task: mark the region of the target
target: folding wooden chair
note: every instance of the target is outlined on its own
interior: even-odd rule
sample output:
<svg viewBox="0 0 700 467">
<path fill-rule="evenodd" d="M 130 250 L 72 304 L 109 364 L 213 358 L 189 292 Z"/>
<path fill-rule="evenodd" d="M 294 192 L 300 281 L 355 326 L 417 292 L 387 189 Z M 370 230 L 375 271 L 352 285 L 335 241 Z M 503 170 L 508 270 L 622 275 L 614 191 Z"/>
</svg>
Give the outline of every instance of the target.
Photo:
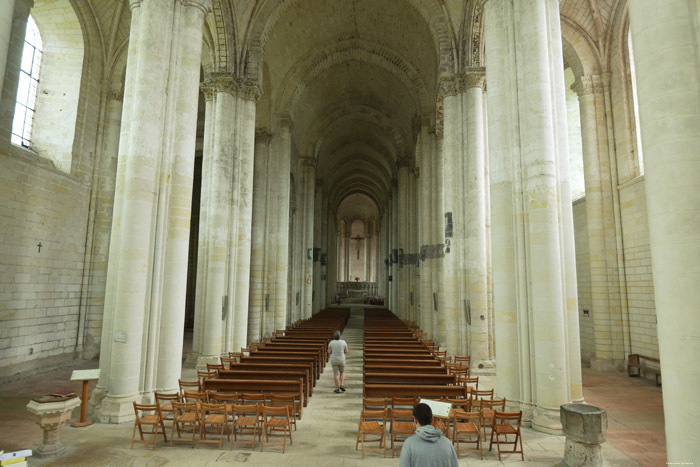
<svg viewBox="0 0 700 467">
<path fill-rule="evenodd" d="M 392 457 L 394 457 L 395 452 L 400 451 L 401 447 L 396 447 L 399 442 L 401 443 L 415 432 L 415 424 L 413 420 L 413 408 L 418 402 L 418 397 L 412 397 L 406 398 L 400 397 L 392 397 L 392 404 L 390 420 L 390 433 Z"/>
<path fill-rule="evenodd" d="M 252 444 L 252 449 L 255 450 L 256 440 L 259 436 L 259 408 L 257 404 L 235 404 L 232 406 L 233 412 L 233 424 L 232 428 L 233 436 L 230 447 L 231 450 L 234 444 Z M 249 432 L 252 436 L 252 441 L 247 441 L 243 440 L 239 441 L 238 437 L 243 435 Z"/>
<path fill-rule="evenodd" d="M 200 392 L 200 386 L 199 381 L 187 381 L 180 379 L 178 379 L 179 386 L 181 398 L 183 397 L 186 391 L 193 391 Z"/>
<path fill-rule="evenodd" d="M 481 412 L 470 412 L 457 409 L 452 411 L 452 441 L 455 446 L 455 450 L 459 459 L 462 453 L 471 452 L 479 452 L 483 461 L 483 447 L 482 438 L 480 432 L 483 421 Z M 474 443 L 477 445 L 473 448 L 461 448 L 462 443 L 470 444 Z"/>
<path fill-rule="evenodd" d="M 190 441 L 193 448 L 195 443 L 195 436 L 199 431 L 199 412 L 196 403 L 178 402 L 172 402 L 174 413 L 171 435 L 171 447 L 174 441 Z M 191 437 L 186 438 L 181 435 L 184 433 L 191 433 Z M 174 435 L 177 430 L 177 436 Z"/>
<path fill-rule="evenodd" d="M 501 399 L 480 399 L 478 410 L 482 413 L 483 425 L 483 439 L 486 440 L 488 439 L 486 431 L 487 427 L 491 428 L 494 421 L 494 417 L 497 410 L 502 412 L 505 411 L 506 402 L 506 398 Z"/>
<path fill-rule="evenodd" d="M 199 403 L 199 415 L 200 427 L 199 438 L 197 446 L 199 448 L 202 443 L 218 443 L 220 449 L 223 443 L 224 433 L 225 433 L 230 442 L 228 423 L 228 417 L 225 403 L 216 404 L 206 403 Z M 219 433 L 218 440 L 207 439 L 207 434 L 216 434 L 217 429 Z M 211 427 L 211 431 L 207 431 L 207 427 Z"/>
<path fill-rule="evenodd" d="M 522 411 L 516 412 L 504 412 L 496 411 L 494 415 L 489 451 L 491 451 L 495 434 L 499 458 L 501 460 L 501 453 L 521 453 L 521 460 L 524 460 L 521 431 Z M 513 450 L 501 450 L 501 444 L 513 444 Z M 508 440 L 508 435 L 515 435 L 513 442 Z M 505 437 L 505 441 L 500 441 L 501 436 Z M 520 445 L 520 450 L 517 450 L 518 441 Z"/>
<path fill-rule="evenodd" d="M 269 394 L 269 405 L 272 407 L 289 407 L 289 412 L 290 422 L 295 431 L 297 428 L 297 419 L 296 415 L 300 409 L 301 401 L 297 401 L 295 396 L 291 395 Z"/>
<path fill-rule="evenodd" d="M 174 410 L 172 404 L 174 402 L 180 402 L 180 394 L 176 392 L 174 393 L 165 393 L 157 391 L 154 394 L 156 402 L 160 407 L 164 422 L 168 421 L 172 423 L 174 416 Z"/>
<path fill-rule="evenodd" d="M 285 452 L 287 436 L 292 444 L 292 425 L 289 414 L 290 410 L 290 406 L 280 406 L 276 407 L 268 406 L 263 406 L 262 408 L 264 439 L 261 439 L 261 453 L 265 445 L 275 445 L 282 446 L 282 452 Z M 269 441 L 271 437 L 282 437 L 282 443 L 277 443 Z"/>
<path fill-rule="evenodd" d="M 362 459 L 364 459 L 365 452 L 376 451 L 383 451 L 386 458 L 386 432 L 387 408 L 379 410 L 370 410 L 362 409 L 359 422 L 355 448 L 357 451 L 360 441 L 362 444 Z M 365 443 L 372 443 L 378 442 L 378 448 L 374 449 L 365 448 Z"/>
<path fill-rule="evenodd" d="M 152 448 L 155 449 L 156 440 L 159 433 L 163 435 L 165 441 L 167 442 L 167 437 L 160 407 L 158 404 L 137 404 L 135 401 L 133 404 L 135 412 L 135 421 L 132 435 L 131 450 L 133 447 L 134 443 L 152 443 Z M 143 434 L 153 434 L 153 440 L 146 440 Z M 138 428 L 140 436 L 140 440 L 136 440 L 135 436 Z M 152 431 L 144 431 L 144 426 L 150 426 Z"/>
</svg>

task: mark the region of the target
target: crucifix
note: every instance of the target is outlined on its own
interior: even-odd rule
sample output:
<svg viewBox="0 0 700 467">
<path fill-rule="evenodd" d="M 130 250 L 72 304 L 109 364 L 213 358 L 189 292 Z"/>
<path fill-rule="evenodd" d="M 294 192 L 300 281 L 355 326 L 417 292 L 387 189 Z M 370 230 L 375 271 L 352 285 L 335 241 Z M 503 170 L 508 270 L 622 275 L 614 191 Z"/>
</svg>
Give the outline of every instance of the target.
<svg viewBox="0 0 700 467">
<path fill-rule="evenodd" d="M 43 246 L 41 242 L 40 241 L 37 245 L 38 249 L 38 253 L 40 253 L 42 246 Z"/>
<path fill-rule="evenodd" d="M 357 242 L 357 258 L 359 261 L 360 257 L 360 242 L 364 240 L 364 237 L 358 236 L 356 237 L 351 237 L 352 240 L 356 240 Z"/>
</svg>

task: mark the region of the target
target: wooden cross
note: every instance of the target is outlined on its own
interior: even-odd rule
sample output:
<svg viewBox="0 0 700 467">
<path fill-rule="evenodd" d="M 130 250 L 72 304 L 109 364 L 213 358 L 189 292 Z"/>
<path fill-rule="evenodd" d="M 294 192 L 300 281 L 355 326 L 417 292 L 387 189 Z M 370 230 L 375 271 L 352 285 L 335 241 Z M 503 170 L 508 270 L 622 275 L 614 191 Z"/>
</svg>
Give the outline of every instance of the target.
<svg viewBox="0 0 700 467">
<path fill-rule="evenodd" d="M 38 253 L 40 253 L 42 246 L 43 246 L 41 242 L 40 241 L 37 245 L 38 249 Z"/>
</svg>

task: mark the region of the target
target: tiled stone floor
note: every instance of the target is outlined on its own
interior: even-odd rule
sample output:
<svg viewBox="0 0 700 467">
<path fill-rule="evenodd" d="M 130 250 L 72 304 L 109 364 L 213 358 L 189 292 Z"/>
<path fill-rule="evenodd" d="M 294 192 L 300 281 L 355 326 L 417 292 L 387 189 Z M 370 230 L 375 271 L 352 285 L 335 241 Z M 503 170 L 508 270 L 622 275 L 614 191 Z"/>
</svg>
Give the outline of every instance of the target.
<svg viewBox="0 0 700 467">
<path fill-rule="evenodd" d="M 32 458 L 29 465 L 62 466 L 214 466 L 227 464 L 305 466 L 311 465 L 352 466 L 398 465 L 398 458 L 383 458 L 381 453 L 368 453 L 363 461 L 354 447 L 357 423 L 361 402 L 361 363 L 362 317 L 352 316 L 343 336 L 348 343 L 350 351 L 347 363 L 346 393 L 337 395 L 332 392 L 334 387 L 331 366 L 327 366 L 316 386 L 312 397 L 294 436 L 294 442 L 283 455 L 280 448 L 269 446 L 265 452 L 252 451 L 246 446 L 236 446 L 231 450 L 208 446 L 193 450 L 184 443 L 171 447 L 160 440 L 155 451 L 143 444 L 129 450 L 133 424 L 110 425 L 96 424 L 86 428 L 63 428 L 62 441 L 68 448 L 61 459 L 51 460 Z M 609 466 L 650 466 L 665 465 L 665 451 L 661 392 L 653 382 L 620 374 L 603 374 L 584 370 L 584 395 L 588 403 L 605 408 L 608 412 L 608 442 L 602 447 Z M 7 451 L 38 447 L 42 433 L 25 408 L 29 398 L 60 390 L 80 390 L 80 384 L 68 381 L 73 368 L 97 368 L 96 360 L 57 369 L 44 374 L 0 385 L 0 449 Z M 525 456 L 528 465 L 543 466 L 558 465 L 563 457 L 564 437 L 544 434 L 524 427 L 523 433 Z M 508 455 L 500 462 L 495 452 L 486 452 L 484 461 L 472 454 L 460 460 L 460 466 L 513 464 L 521 462 L 519 455 Z M 183 378 L 194 379 L 194 369 L 183 369 Z M 487 387 L 495 382 L 495 378 L 482 378 L 482 385 Z M 73 414 L 76 420 L 80 413 L 77 409 Z"/>
</svg>

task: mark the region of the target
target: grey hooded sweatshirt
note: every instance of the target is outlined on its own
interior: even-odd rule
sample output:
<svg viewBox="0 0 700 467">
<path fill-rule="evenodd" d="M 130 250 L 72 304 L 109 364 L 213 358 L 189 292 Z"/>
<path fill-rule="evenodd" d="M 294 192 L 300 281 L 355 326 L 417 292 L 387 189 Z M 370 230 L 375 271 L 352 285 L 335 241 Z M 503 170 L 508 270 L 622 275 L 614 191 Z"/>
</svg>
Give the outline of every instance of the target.
<svg viewBox="0 0 700 467">
<path fill-rule="evenodd" d="M 417 427 L 415 434 L 406 440 L 403 445 L 400 456 L 400 467 L 458 467 L 458 461 L 456 453 L 452 444 L 448 439 L 444 437 L 442 431 L 430 425 Z"/>
</svg>

